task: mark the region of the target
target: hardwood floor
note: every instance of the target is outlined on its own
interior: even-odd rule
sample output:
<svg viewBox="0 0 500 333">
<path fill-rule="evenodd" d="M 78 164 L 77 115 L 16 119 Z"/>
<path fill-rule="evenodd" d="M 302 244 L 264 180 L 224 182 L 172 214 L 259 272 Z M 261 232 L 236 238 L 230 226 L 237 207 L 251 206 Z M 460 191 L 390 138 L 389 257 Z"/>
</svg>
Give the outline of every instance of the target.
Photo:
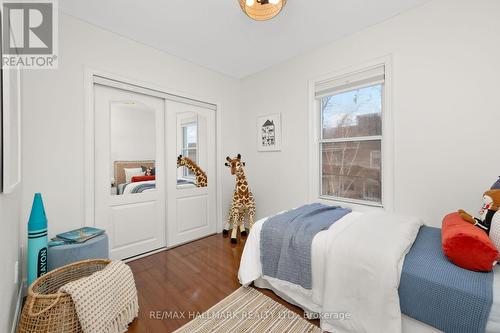
<svg viewBox="0 0 500 333">
<path fill-rule="evenodd" d="M 205 311 L 240 287 L 237 277 L 240 260 L 244 245 L 244 240 L 235 245 L 231 244 L 228 238 L 218 234 L 182 246 L 129 262 L 134 275 L 138 292 L 140 310 L 139 317 L 130 326 L 128 332 L 133 333 L 171 332 L 180 327 L 192 319 L 193 315 Z M 297 313 L 303 316 L 303 310 L 282 300 L 270 291 L 259 289 L 260 291 L 286 306 Z M 319 321 L 310 321 L 317 325 Z"/>
</svg>

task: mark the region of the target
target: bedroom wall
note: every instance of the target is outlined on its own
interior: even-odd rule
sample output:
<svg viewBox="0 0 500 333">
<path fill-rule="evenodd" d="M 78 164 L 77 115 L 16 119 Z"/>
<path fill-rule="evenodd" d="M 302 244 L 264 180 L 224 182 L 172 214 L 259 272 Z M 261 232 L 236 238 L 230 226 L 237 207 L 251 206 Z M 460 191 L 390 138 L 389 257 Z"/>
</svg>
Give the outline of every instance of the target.
<svg viewBox="0 0 500 333">
<path fill-rule="evenodd" d="M 84 222 L 84 108 L 85 102 L 84 71 L 86 67 L 101 70 L 148 83 L 222 104 L 222 156 L 234 153 L 239 146 L 238 133 L 239 81 L 182 60 L 61 13 L 59 29 L 59 70 L 33 70 L 26 73 L 24 84 L 25 96 L 30 96 L 24 100 L 26 122 L 23 136 L 24 152 L 24 173 L 25 177 L 23 201 L 23 219 L 27 219 L 27 213 L 33 192 L 39 191 L 43 193 L 49 221 L 49 235 L 82 226 Z M 227 173 L 223 172 L 223 198 L 224 216 L 229 205 L 235 181 Z"/>
<path fill-rule="evenodd" d="M 17 306 L 20 306 L 21 300 L 19 296 L 19 292 L 22 284 L 22 277 L 25 270 L 19 230 L 21 222 L 22 186 L 22 178 L 20 183 L 17 184 L 10 193 L 0 193 L 0 224 L 1 228 L 0 237 L 0 249 L 2 270 L 0 276 L 0 332 L 11 332 L 14 319 L 16 315 Z M 17 82 L 14 75 L 8 75 L 9 79 L 4 79 L 3 84 L 6 88 L 7 84 L 14 90 L 10 93 L 17 91 L 15 89 Z M 23 78 L 22 71 L 20 75 L 21 83 Z M 21 122 L 21 132 L 23 129 L 23 122 Z M 0 172 L 3 172 L 1 166 L 0 167 Z M 20 92 L 22 99 L 22 88 Z M 22 103 L 21 105 L 21 116 L 22 114 Z M 6 96 L 4 95 L 4 103 Z"/>
<path fill-rule="evenodd" d="M 429 224 L 439 226 L 444 214 L 462 208 L 477 214 L 482 194 L 500 174 L 500 156 L 497 152 L 500 106 L 498 78 L 500 74 L 500 44 L 497 39 L 500 34 L 500 2 L 493 0 L 470 1 L 464 0 L 435 0 L 377 25 L 247 78 L 242 81 L 241 125 L 242 153 L 247 163 L 247 172 L 252 190 L 256 198 L 259 217 L 305 203 L 308 199 L 308 80 L 326 74 L 361 64 L 370 60 L 391 54 L 393 58 L 393 82 L 395 211 L 420 216 Z M 255 126 L 257 115 L 282 112 L 282 151 L 274 153 L 257 152 Z"/>
<path fill-rule="evenodd" d="M 155 160 L 156 153 L 156 149 L 155 145 L 156 141 L 156 125 L 155 113 L 148 109 L 123 106 L 113 109 L 110 113 L 110 120 L 111 128 L 110 132 L 111 148 L 110 175 L 114 175 L 114 161 L 128 161 L 151 160 Z"/>
</svg>

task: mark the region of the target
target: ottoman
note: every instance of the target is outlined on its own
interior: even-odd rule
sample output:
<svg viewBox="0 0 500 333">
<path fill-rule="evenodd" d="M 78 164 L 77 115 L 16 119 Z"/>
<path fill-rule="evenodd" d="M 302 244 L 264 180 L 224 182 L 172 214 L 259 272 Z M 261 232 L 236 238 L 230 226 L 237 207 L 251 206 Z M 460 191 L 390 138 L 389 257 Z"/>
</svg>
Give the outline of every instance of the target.
<svg viewBox="0 0 500 333">
<path fill-rule="evenodd" d="M 71 263 L 87 259 L 105 259 L 109 258 L 108 243 L 108 236 L 104 233 L 85 242 L 49 247 L 48 250 L 48 269 L 49 271 Z"/>
</svg>

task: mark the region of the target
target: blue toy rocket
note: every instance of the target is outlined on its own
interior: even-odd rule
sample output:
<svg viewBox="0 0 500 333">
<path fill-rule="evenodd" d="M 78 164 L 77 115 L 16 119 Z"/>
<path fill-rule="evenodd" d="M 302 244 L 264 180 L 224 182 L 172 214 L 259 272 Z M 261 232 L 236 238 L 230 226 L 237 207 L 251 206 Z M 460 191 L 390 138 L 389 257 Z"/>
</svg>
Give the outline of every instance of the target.
<svg viewBox="0 0 500 333">
<path fill-rule="evenodd" d="M 47 272 L 47 245 L 48 241 L 47 232 L 47 220 L 41 194 L 39 193 L 35 193 L 31 213 L 29 218 L 28 227 L 28 285 L 31 285 L 32 282 Z"/>
</svg>

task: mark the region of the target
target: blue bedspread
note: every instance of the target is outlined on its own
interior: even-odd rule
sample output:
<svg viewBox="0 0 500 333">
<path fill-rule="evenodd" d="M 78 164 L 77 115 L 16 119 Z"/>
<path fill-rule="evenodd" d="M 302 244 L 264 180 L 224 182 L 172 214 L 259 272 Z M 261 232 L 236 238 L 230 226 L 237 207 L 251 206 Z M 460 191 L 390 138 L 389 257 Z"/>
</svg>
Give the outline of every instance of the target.
<svg viewBox="0 0 500 333">
<path fill-rule="evenodd" d="M 262 271 L 265 276 L 272 277 L 299 285 L 306 289 L 312 289 L 311 252 L 312 241 L 315 235 L 319 232 L 327 229 L 335 222 L 352 210 L 334 206 L 328 206 L 317 203 L 313 204 L 306 205 L 269 218 L 263 225 L 261 231 L 261 255 Z"/>
<path fill-rule="evenodd" d="M 493 273 L 480 273 L 463 269 L 450 262 L 443 253 L 441 247 L 441 234 L 440 229 L 423 226 L 420 231 L 410 251 L 406 256 L 403 266 L 399 290 L 400 302 L 402 313 L 435 327 L 445 332 L 464 333 L 484 332 L 492 304 Z"/>
</svg>

